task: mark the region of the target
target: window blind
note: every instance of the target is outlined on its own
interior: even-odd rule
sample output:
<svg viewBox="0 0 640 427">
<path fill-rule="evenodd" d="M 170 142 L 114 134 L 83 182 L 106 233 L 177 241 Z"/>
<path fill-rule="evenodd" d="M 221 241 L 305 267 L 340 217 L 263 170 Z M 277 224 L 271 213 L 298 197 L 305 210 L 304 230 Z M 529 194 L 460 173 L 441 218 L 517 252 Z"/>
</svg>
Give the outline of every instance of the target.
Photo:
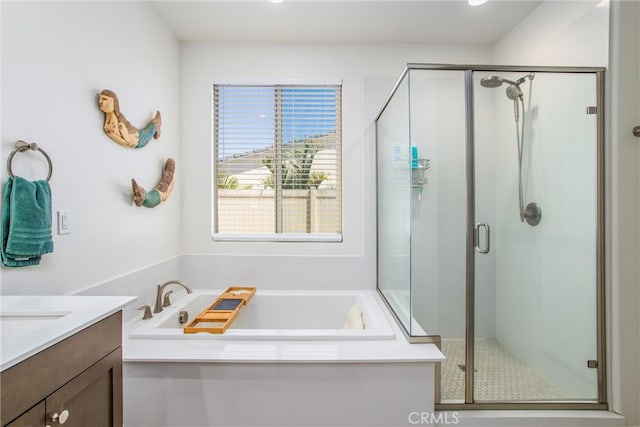
<svg viewBox="0 0 640 427">
<path fill-rule="evenodd" d="M 213 85 L 213 97 L 215 194 L 214 201 L 214 238 L 239 240 L 341 240 L 342 228 L 341 155 L 341 87 L 337 85 Z"/>
</svg>

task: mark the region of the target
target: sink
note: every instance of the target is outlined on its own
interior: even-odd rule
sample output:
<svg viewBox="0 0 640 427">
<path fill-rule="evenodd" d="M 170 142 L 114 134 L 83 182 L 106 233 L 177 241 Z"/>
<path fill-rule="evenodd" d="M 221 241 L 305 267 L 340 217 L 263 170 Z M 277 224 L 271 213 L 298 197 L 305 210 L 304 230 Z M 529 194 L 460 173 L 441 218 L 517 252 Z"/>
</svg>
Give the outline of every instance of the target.
<svg viewBox="0 0 640 427">
<path fill-rule="evenodd" d="M 31 331 L 48 327 L 51 323 L 56 321 L 73 312 L 70 311 L 34 310 L 10 310 L 0 312 L 0 337 L 8 339 L 21 336 Z"/>
</svg>

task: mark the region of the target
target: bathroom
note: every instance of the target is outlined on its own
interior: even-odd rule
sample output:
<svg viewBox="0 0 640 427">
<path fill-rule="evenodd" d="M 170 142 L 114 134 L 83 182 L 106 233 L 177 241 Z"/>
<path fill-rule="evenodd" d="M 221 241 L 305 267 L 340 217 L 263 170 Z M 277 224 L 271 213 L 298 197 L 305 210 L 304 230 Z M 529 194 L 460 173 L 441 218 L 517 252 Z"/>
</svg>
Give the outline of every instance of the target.
<svg viewBox="0 0 640 427">
<path fill-rule="evenodd" d="M 257 7 L 267 17 L 294 5 L 303 16 L 329 12 L 314 2 L 269 3 L 265 1 L 232 7 L 232 2 L 203 2 L 190 7 L 216 6 L 209 14 L 194 12 L 211 22 L 198 21 L 176 2 L 3 2 L 0 10 L 2 22 L 2 124 L 1 159 L 6 159 L 17 140 L 35 141 L 51 155 L 55 167 L 52 179 L 53 210 L 70 212 L 71 234 L 54 236 L 55 250 L 36 268 L 0 269 L 1 295 L 154 295 L 155 285 L 176 277 L 197 288 L 217 288 L 240 284 L 267 290 L 374 290 L 376 285 L 376 240 L 375 119 L 406 63 L 481 64 L 607 67 L 609 98 L 626 94 L 625 71 L 634 70 L 624 54 L 626 6 L 638 15 L 632 4 L 612 1 L 609 8 L 597 7 L 598 1 L 568 2 L 530 2 L 515 24 L 502 28 L 502 34 L 494 40 L 440 30 L 440 37 L 395 36 L 401 21 L 415 24 L 410 11 L 391 2 L 376 4 L 335 3 L 331 13 L 341 11 L 362 29 L 378 28 L 367 36 L 346 32 L 341 36 L 302 33 L 224 32 L 222 22 L 241 21 L 249 7 Z M 343 239 L 342 243 L 230 242 L 211 240 L 211 83 L 216 82 L 288 79 L 341 79 L 343 87 Z M 624 110 L 611 103 L 607 156 L 608 222 L 609 367 L 610 409 L 626 416 L 628 425 L 640 425 L 639 369 L 637 365 L 640 336 L 638 281 L 638 149 L 631 136 L 626 145 L 615 114 Z M 102 131 L 102 115 L 96 105 L 97 93 L 106 88 L 116 91 L 131 123 L 141 123 L 156 109 L 163 113 L 163 136 L 143 149 L 126 151 L 109 141 Z M 152 186 L 166 157 L 177 160 L 177 184 L 169 200 L 153 210 L 131 204 L 130 179 Z M 500 1 L 471 10 L 484 22 L 498 22 Z M 395 12 L 402 18 L 384 25 Z M 198 33 L 209 26 L 222 32 Z"/>
</svg>

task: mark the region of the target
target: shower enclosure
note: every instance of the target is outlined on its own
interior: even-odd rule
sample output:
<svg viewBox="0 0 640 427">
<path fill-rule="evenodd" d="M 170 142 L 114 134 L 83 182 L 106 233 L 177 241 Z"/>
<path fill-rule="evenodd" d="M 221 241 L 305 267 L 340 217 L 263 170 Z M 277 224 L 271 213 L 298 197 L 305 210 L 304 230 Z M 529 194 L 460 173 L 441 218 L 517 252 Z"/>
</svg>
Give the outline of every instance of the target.
<svg viewBox="0 0 640 427">
<path fill-rule="evenodd" d="M 603 168 L 604 69 L 598 68 L 517 67 L 408 64 L 376 121 L 377 143 L 378 289 L 410 341 L 438 343 L 446 357 L 437 379 L 436 404 L 446 408 L 465 407 L 508 408 L 523 407 L 566 408 L 606 408 L 604 335 Z"/>
</svg>

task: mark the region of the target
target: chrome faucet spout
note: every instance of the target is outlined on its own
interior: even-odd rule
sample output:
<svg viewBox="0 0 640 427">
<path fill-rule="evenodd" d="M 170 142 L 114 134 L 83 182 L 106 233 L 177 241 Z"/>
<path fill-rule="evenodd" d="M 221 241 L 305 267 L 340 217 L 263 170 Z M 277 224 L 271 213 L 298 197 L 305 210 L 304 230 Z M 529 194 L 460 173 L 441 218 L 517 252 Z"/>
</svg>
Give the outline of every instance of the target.
<svg viewBox="0 0 640 427">
<path fill-rule="evenodd" d="M 185 283 L 179 280 L 171 280 L 166 282 L 161 285 L 157 285 L 157 293 L 156 297 L 155 306 L 153 312 L 156 313 L 162 312 L 163 308 L 163 292 L 166 287 L 172 284 L 181 285 L 187 292 L 189 294 L 193 293 L 193 290 Z"/>
</svg>

